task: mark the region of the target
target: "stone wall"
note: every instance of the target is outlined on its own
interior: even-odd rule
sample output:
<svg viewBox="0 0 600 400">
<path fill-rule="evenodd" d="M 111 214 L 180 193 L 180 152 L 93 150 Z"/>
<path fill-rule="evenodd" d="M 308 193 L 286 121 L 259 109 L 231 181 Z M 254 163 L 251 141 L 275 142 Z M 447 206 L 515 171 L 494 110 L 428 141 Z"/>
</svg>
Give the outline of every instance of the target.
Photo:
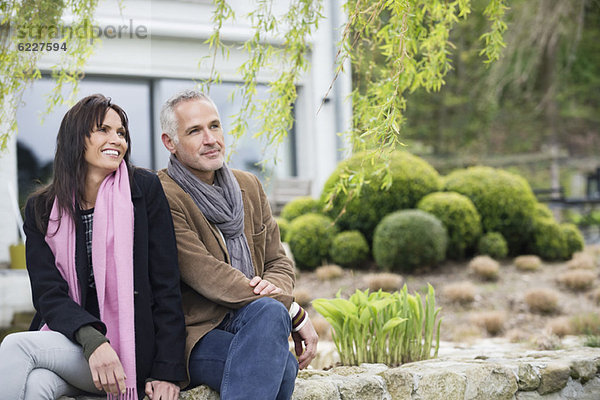
<svg viewBox="0 0 600 400">
<path fill-rule="evenodd" d="M 406 364 L 393 369 L 381 364 L 366 364 L 356 367 L 341 366 L 326 370 L 309 369 L 299 372 L 292 400 L 434 400 L 438 399 L 449 400 L 596 400 L 600 399 L 600 349 L 583 347 L 552 351 L 529 351 L 510 347 L 506 350 L 482 351 L 478 349 L 457 349 L 437 359 Z M 180 400 L 219 400 L 218 394 L 204 386 L 181 393 Z"/>
</svg>

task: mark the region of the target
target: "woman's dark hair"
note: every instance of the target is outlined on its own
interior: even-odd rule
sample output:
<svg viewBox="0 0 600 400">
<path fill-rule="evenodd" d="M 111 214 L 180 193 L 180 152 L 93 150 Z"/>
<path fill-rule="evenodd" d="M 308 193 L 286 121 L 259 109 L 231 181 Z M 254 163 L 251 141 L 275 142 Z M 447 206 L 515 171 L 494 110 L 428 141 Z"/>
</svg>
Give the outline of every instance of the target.
<svg viewBox="0 0 600 400">
<path fill-rule="evenodd" d="M 111 99 L 99 94 L 93 94 L 82 99 L 69 110 L 64 116 L 57 136 L 56 149 L 54 160 L 52 183 L 32 195 L 37 198 L 35 206 L 36 214 L 36 225 L 41 232 L 46 233 L 48 222 L 54 199 L 57 199 L 61 217 L 63 212 L 67 212 L 74 222 L 76 221 L 76 212 L 78 205 L 84 200 L 85 182 L 87 171 L 87 163 L 85 159 L 86 139 L 90 137 L 92 132 L 102 125 L 108 109 L 114 110 L 119 116 L 125 132 L 125 139 L 128 145 L 124 158 L 128 168 L 131 148 L 127 114 L 117 105 L 111 103 Z"/>
</svg>

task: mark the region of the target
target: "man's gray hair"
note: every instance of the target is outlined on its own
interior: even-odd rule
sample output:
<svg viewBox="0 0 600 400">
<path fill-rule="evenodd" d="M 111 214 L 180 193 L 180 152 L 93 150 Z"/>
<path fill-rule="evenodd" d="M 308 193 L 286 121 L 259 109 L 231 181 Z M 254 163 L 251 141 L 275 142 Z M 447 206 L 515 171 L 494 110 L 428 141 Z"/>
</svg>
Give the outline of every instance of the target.
<svg viewBox="0 0 600 400">
<path fill-rule="evenodd" d="M 162 107 L 160 114 L 160 121 L 162 132 L 165 133 L 177 144 L 179 140 L 177 135 L 178 123 L 175 114 L 175 107 L 182 102 L 194 100 L 203 100 L 209 102 L 215 109 L 218 115 L 218 108 L 212 99 L 207 95 L 197 90 L 191 89 L 187 89 L 177 93 L 167 100 Z"/>
</svg>

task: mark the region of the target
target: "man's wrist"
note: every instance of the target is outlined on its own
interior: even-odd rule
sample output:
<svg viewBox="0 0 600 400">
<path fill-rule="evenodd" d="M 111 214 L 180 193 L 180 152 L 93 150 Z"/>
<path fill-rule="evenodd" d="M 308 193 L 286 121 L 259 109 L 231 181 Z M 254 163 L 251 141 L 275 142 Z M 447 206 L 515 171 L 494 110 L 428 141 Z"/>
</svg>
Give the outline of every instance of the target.
<svg viewBox="0 0 600 400">
<path fill-rule="evenodd" d="M 298 332 L 305 324 L 307 320 L 307 315 L 304 309 L 298 305 L 298 310 L 292 318 L 292 332 Z M 297 305 L 297 303 L 292 303 Z"/>
</svg>

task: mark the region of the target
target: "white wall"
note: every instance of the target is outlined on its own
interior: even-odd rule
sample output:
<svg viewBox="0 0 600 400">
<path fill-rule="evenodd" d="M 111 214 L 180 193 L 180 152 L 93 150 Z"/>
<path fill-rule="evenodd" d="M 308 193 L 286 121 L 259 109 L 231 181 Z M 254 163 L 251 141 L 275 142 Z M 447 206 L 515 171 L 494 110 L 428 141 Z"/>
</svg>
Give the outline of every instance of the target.
<svg viewBox="0 0 600 400">
<path fill-rule="evenodd" d="M 15 215 L 15 211 L 14 202 L 18 200 L 13 197 L 11 199 L 11 194 L 17 195 L 10 192 L 9 187 L 12 187 L 18 194 L 17 178 L 16 139 L 12 136 L 8 143 L 7 147 L 4 151 L 0 152 L 0 262 L 9 262 L 9 245 L 16 244 L 19 240 L 17 219 Z M 12 121 L 0 121 L 0 132 L 7 132 Z"/>
</svg>

